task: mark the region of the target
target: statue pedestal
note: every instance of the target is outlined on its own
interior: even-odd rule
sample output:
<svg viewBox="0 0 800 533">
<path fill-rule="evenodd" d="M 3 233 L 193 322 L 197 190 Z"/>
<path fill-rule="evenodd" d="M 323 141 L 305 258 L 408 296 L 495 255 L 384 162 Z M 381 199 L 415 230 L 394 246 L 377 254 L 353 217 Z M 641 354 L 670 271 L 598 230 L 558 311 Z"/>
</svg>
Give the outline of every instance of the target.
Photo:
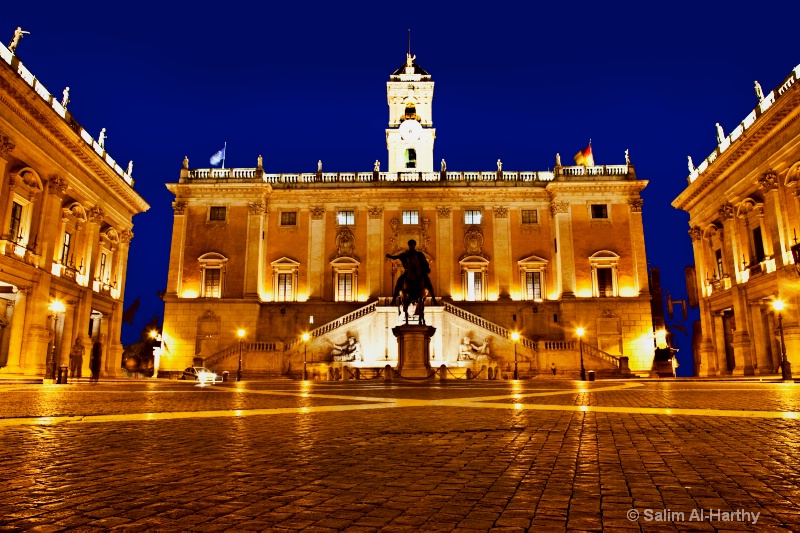
<svg viewBox="0 0 800 533">
<path fill-rule="evenodd" d="M 398 347 L 398 364 L 396 370 L 403 378 L 427 378 L 432 376 L 434 372 L 430 365 L 430 339 L 436 333 L 436 328 L 430 326 L 405 324 L 392 329 L 393 334 L 397 337 Z"/>
</svg>

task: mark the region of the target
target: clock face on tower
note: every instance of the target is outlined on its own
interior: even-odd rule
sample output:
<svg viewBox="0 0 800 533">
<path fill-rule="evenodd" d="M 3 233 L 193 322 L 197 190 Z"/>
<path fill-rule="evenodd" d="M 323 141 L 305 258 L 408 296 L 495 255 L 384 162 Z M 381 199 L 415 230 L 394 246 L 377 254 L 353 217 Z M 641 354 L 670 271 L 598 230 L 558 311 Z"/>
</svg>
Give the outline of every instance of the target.
<svg viewBox="0 0 800 533">
<path fill-rule="evenodd" d="M 405 141 L 415 142 L 421 139 L 423 131 L 422 127 L 418 121 L 412 119 L 408 119 L 401 124 L 399 128 L 401 139 Z"/>
</svg>

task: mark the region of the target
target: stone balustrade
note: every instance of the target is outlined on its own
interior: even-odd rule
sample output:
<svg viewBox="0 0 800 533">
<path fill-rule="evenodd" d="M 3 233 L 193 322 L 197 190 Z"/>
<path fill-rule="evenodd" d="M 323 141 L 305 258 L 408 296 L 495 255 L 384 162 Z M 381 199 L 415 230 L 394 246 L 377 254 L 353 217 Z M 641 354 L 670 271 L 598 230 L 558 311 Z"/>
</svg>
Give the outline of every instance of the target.
<svg viewBox="0 0 800 533">
<path fill-rule="evenodd" d="M 26 68 L 15 54 L 0 42 L 0 58 L 12 67 L 19 75 L 54 111 L 58 115 L 101 157 L 111 168 L 117 174 L 130 186 L 133 187 L 133 179 L 92 137 L 88 132 L 79 125 L 68 111 L 61 104 L 57 97 L 52 95 L 30 71 Z"/>
</svg>

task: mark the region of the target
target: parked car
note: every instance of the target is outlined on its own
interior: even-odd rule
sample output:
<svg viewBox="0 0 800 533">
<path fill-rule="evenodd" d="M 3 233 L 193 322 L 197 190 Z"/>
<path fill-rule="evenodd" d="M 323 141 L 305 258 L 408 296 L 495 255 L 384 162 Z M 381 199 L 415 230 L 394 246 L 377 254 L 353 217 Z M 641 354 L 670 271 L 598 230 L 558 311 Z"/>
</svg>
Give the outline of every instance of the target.
<svg viewBox="0 0 800 533">
<path fill-rule="evenodd" d="M 204 367 L 189 367 L 184 370 L 180 379 L 198 381 L 202 383 L 209 383 L 220 382 L 222 381 L 222 377 L 208 369 Z"/>
</svg>

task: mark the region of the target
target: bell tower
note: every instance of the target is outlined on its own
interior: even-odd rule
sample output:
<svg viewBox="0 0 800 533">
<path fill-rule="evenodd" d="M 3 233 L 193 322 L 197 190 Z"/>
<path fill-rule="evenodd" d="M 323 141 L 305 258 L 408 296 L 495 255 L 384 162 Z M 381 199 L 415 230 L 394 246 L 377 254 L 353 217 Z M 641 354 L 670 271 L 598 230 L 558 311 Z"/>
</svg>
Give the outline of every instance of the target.
<svg viewBox="0 0 800 533">
<path fill-rule="evenodd" d="M 416 63 L 409 50 L 405 61 L 402 66 L 392 73 L 387 84 L 387 98 L 389 109 L 389 122 L 386 134 L 389 172 L 433 172 L 433 148 L 436 130 L 432 127 L 432 101 L 434 85 L 430 75 Z"/>
</svg>

